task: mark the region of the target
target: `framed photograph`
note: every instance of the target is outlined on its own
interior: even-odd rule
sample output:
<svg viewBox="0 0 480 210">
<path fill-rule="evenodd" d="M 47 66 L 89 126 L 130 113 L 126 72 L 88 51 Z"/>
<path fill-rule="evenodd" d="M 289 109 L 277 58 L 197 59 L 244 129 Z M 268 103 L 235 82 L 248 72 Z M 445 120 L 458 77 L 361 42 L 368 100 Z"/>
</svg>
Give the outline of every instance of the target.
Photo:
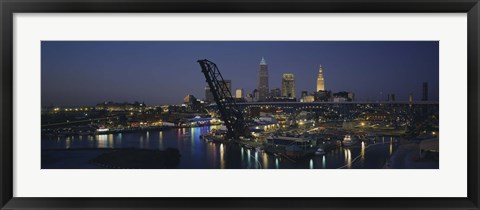
<svg viewBox="0 0 480 210">
<path fill-rule="evenodd" d="M 102 208 L 153 209 L 274 209 L 360 209 L 383 208 L 410 209 L 478 209 L 478 136 L 479 0 L 385 1 L 249 1 L 119 1 L 40 1 L 1 1 L 1 136 L 0 201 L 2 209 Z"/>
</svg>

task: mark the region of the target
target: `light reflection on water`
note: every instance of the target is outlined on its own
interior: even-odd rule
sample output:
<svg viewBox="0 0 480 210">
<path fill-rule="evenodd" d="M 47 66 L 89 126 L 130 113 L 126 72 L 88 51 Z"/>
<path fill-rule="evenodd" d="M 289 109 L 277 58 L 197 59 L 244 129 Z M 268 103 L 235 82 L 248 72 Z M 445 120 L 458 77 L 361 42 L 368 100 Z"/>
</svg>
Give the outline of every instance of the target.
<svg viewBox="0 0 480 210">
<path fill-rule="evenodd" d="M 221 143 L 220 148 L 220 168 L 223 169 L 225 168 L 224 151 L 225 153 L 224 149 L 224 145 L 225 144 Z"/>
<path fill-rule="evenodd" d="M 325 154 L 322 158 L 322 168 L 326 168 L 326 159 Z"/>
<path fill-rule="evenodd" d="M 264 152 L 250 149 L 240 148 L 236 150 L 225 144 L 211 143 L 206 142 L 200 139 L 200 135 L 210 131 L 209 127 L 202 128 L 188 128 L 188 130 L 183 128 L 159 131 L 147 131 L 131 133 L 103 134 L 91 136 L 46 137 L 42 139 L 42 149 L 89 148 L 128 148 L 132 147 L 139 148 L 164 150 L 168 148 L 177 148 L 182 156 L 178 168 L 229 168 L 236 167 L 245 168 L 284 169 L 295 168 L 310 169 L 329 168 L 333 169 L 345 166 L 344 168 L 381 168 L 389 157 L 395 150 L 396 146 L 396 141 L 393 137 L 383 145 L 380 141 L 378 146 L 370 147 L 374 144 L 363 142 L 355 146 L 334 149 L 321 156 L 313 156 L 303 160 L 300 160 L 294 163 L 284 158 L 275 157 Z M 372 161 L 372 156 L 383 160 L 379 161 Z M 232 166 L 232 162 L 236 161 L 240 163 Z M 376 155 L 370 155 L 373 151 Z"/>
<path fill-rule="evenodd" d="M 390 151 L 389 149 L 390 153 L 390 157 L 392 155 L 393 151 L 393 137 L 390 137 L 390 146 L 389 147 Z"/>
<path fill-rule="evenodd" d="M 348 148 L 346 154 L 347 152 L 347 164 L 348 168 L 351 168 L 352 167 L 352 163 L 351 150 L 349 149 Z"/>
<path fill-rule="evenodd" d="M 269 163 L 268 159 L 268 155 L 264 152 L 263 151 L 262 158 L 263 168 L 266 169 L 268 168 L 268 163 Z"/>
<path fill-rule="evenodd" d="M 361 146 L 361 159 L 364 160 L 365 158 L 365 142 L 362 141 Z"/>
<path fill-rule="evenodd" d="M 163 131 L 159 131 L 159 147 L 157 147 L 161 150 L 164 150 L 165 149 L 163 145 Z"/>
</svg>

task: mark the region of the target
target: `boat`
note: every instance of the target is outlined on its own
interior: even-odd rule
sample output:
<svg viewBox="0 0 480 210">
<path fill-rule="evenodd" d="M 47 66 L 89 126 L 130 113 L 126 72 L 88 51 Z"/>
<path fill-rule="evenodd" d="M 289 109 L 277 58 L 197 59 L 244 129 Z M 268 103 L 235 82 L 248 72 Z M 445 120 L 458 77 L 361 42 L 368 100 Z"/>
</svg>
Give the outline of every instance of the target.
<svg viewBox="0 0 480 210">
<path fill-rule="evenodd" d="M 315 152 L 315 155 L 325 155 L 326 154 L 324 150 L 322 148 L 318 148 Z"/>
<path fill-rule="evenodd" d="M 350 146 L 355 145 L 353 144 L 357 143 L 357 139 L 354 136 L 350 135 L 345 135 L 343 142 L 342 140 L 342 145 L 344 146 L 348 146 L 346 147 Z"/>
</svg>

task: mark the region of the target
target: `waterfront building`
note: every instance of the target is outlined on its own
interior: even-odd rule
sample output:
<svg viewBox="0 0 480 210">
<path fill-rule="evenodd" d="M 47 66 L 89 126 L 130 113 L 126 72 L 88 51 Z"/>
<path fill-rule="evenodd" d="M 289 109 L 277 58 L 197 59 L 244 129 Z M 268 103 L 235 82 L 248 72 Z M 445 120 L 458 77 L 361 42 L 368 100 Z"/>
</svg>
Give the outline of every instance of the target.
<svg viewBox="0 0 480 210">
<path fill-rule="evenodd" d="M 319 91 L 325 91 L 325 86 L 323 74 L 323 70 L 322 65 L 321 66 L 320 64 L 319 71 L 317 79 L 317 85 L 316 89 L 317 93 Z"/>
<path fill-rule="evenodd" d="M 195 100 L 196 102 L 196 98 L 192 95 L 186 95 L 184 98 L 184 104 L 190 104 L 194 102 Z"/>
<path fill-rule="evenodd" d="M 238 99 L 240 99 L 244 97 L 244 92 L 242 88 L 237 88 L 235 92 L 235 97 Z"/>
<path fill-rule="evenodd" d="M 391 94 L 391 101 L 395 102 L 393 101 L 397 100 L 395 98 L 395 94 Z"/>
<path fill-rule="evenodd" d="M 295 98 L 295 83 L 294 74 L 286 73 L 284 73 L 282 79 L 282 96 L 284 97 Z"/>
<path fill-rule="evenodd" d="M 265 101 L 269 93 L 268 71 L 268 66 L 264 58 L 262 57 L 259 67 L 258 76 L 258 84 L 257 89 L 259 93 L 259 97 L 258 100 L 261 101 Z"/>
<path fill-rule="evenodd" d="M 186 107 L 190 110 L 198 110 L 200 106 L 200 101 L 196 99 L 197 98 L 192 95 L 186 95 L 184 98 L 184 103 L 185 107 Z"/>
<path fill-rule="evenodd" d="M 422 101 L 428 101 L 428 83 L 426 82 L 423 83 L 423 88 Z"/>
</svg>

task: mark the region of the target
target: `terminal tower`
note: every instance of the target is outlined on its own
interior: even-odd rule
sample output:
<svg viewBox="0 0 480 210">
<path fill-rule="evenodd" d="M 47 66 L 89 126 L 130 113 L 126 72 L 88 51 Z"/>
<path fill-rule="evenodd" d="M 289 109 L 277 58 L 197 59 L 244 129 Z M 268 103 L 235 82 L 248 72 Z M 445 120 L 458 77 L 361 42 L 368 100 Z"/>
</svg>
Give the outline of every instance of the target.
<svg viewBox="0 0 480 210">
<path fill-rule="evenodd" d="M 323 70 L 321 65 L 320 64 L 319 71 L 317 79 L 317 86 L 316 90 L 317 92 L 320 91 L 325 91 L 325 87 L 323 74 Z"/>
</svg>

